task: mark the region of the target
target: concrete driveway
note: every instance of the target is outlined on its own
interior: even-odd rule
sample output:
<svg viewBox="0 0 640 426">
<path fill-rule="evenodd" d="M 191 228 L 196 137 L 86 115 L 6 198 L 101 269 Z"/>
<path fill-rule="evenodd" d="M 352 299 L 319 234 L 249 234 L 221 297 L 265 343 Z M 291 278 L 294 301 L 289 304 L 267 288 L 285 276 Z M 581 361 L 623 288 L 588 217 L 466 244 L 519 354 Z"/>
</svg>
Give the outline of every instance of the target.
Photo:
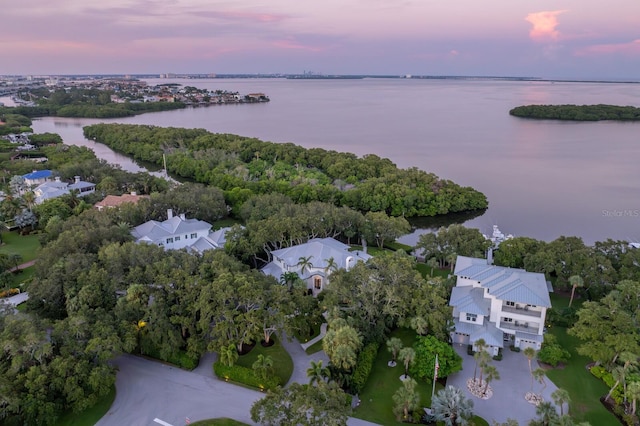
<svg viewBox="0 0 640 426">
<path fill-rule="evenodd" d="M 525 394 L 531 390 L 531 376 L 528 365 L 528 361 L 522 352 L 512 352 L 508 347 L 503 350 L 503 360 L 491 362 L 498 369 L 501 379 L 490 383 L 490 387 L 493 388 L 493 396 L 485 401 L 474 396 L 468 391 L 466 383 L 469 378 L 473 378 L 475 363 L 473 356 L 468 355 L 466 351 L 466 345 L 454 344 L 455 351 L 463 358 L 463 370 L 447 377 L 447 384 L 457 387 L 463 390 L 466 396 L 474 402 L 474 413 L 487 420 L 490 424 L 495 421 L 504 423 L 509 418 L 517 420 L 520 425 L 527 425 L 531 419 L 536 418 L 536 407 L 525 400 Z M 553 402 L 550 394 L 558 388 L 549 379 L 545 378 L 546 387 L 542 393 L 545 401 Z M 540 393 L 543 386 L 536 381 L 533 385 L 533 392 Z M 533 359 L 531 368 L 535 370 L 538 366 L 537 362 Z"/>
</svg>

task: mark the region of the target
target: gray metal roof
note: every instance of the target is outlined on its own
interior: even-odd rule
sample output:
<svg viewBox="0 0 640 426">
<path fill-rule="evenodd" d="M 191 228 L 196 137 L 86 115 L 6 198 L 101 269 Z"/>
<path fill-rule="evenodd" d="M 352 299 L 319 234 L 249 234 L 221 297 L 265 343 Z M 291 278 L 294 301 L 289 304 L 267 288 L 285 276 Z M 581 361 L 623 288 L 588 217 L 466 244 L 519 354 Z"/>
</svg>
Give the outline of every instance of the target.
<svg viewBox="0 0 640 426">
<path fill-rule="evenodd" d="M 515 336 L 517 338 L 534 341 L 542 343 L 544 339 L 543 335 L 528 333 L 520 331 L 516 331 Z"/>
<path fill-rule="evenodd" d="M 349 251 L 349 246 L 338 241 L 332 238 L 316 238 L 310 240 L 306 243 L 278 250 L 272 251 L 272 256 L 281 260 L 285 264 L 291 267 L 296 266 L 299 262 L 301 257 L 305 258 L 310 257 L 310 261 L 314 268 L 325 268 L 327 265 L 327 260 L 333 258 L 336 264 L 340 268 L 345 268 L 353 266 L 357 260 L 367 261 L 372 257 L 362 251 Z"/>
<path fill-rule="evenodd" d="M 494 324 L 489 322 L 485 322 L 484 325 L 474 331 L 474 333 L 470 334 L 470 342 L 472 344 L 481 339 L 483 339 L 488 345 L 502 348 L 504 345 L 503 335 L 503 331 L 497 328 Z"/>
<path fill-rule="evenodd" d="M 489 289 L 489 293 L 499 299 L 546 307 L 551 307 L 547 283 L 543 274 L 528 272 L 524 270 L 491 265 L 487 264 L 485 259 L 481 259 L 458 256 L 456 264 L 455 274 L 479 282 L 481 287 Z"/>
<path fill-rule="evenodd" d="M 488 298 L 484 298 L 484 289 L 477 287 L 467 286 L 453 287 L 449 305 L 457 308 L 461 312 L 470 313 L 478 315 L 488 316 L 490 312 L 490 301 Z"/>
<path fill-rule="evenodd" d="M 208 232 L 212 226 L 209 223 L 195 219 L 184 219 L 178 216 L 175 216 L 162 222 L 152 220 L 138 226 L 131 231 L 132 235 L 139 241 L 159 242 L 166 238 L 176 235 L 188 234 L 201 231 Z"/>
</svg>

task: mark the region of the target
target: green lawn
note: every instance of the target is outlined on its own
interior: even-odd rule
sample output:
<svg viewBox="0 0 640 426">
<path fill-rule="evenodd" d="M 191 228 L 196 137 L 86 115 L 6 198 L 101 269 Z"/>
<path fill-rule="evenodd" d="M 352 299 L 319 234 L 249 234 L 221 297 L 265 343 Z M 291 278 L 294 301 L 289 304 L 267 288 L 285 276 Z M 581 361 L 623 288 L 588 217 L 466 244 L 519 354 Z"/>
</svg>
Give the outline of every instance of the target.
<svg viewBox="0 0 640 426">
<path fill-rule="evenodd" d="M 27 289 L 26 286 L 22 287 L 22 284 L 26 284 L 30 283 L 33 278 L 35 274 L 35 268 L 32 266 L 10 274 L 9 279 L 8 287 L 12 288 L 16 288 L 20 287 L 23 291 Z"/>
<path fill-rule="evenodd" d="M 307 355 L 311 355 L 323 350 L 322 339 L 320 339 L 320 340 L 308 347 L 305 351 Z"/>
<path fill-rule="evenodd" d="M 60 418 L 60 419 L 56 424 L 56 426 L 93 426 L 108 412 L 115 398 L 115 387 L 109 394 L 92 407 L 80 413 L 68 413 Z"/>
<path fill-rule="evenodd" d="M 567 365 L 562 368 L 548 370 L 547 375 L 555 385 L 568 391 L 571 397 L 570 414 L 578 421 L 587 421 L 592 425 L 612 425 L 620 423 L 600 402 L 599 398 L 607 393 L 609 389 L 602 381 L 594 377 L 585 367 L 592 360 L 578 354 L 576 349 L 581 343 L 580 339 L 567 334 L 567 329 L 563 327 L 552 327 L 548 332 L 556 336 L 560 344 L 571 353 L 571 357 Z M 568 305 L 569 298 L 551 293 L 552 306 L 559 310 Z M 573 306 L 579 307 L 582 301 L 574 299 Z"/>
<path fill-rule="evenodd" d="M 293 362 L 290 356 L 286 350 L 281 344 L 279 340 L 276 336 L 272 336 L 272 340 L 275 340 L 275 344 L 269 347 L 264 347 L 258 342 L 248 354 L 240 356 L 236 364 L 251 369 L 259 354 L 272 357 L 274 364 L 274 373 L 279 379 L 282 385 L 286 384 L 289 380 L 293 371 Z"/>
<path fill-rule="evenodd" d="M 16 231 L 10 232 L 2 232 L 2 239 L 3 243 L 0 247 L 0 252 L 9 255 L 14 254 L 18 254 L 22 256 L 20 263 L 24 263 L 36 258 L 38 249 L 40 248 L 40 245 L 37 234 L 22 236 Z"/>
<path fill-rule="evenodd" d="M 214 419 L 209 419 L 191 423 L 192 426 L 247 426 L 247 424 L 232 419 L 226 418 L 218 418 Z"/>
<path fill-rule="evenodd" d="M 399 363 L 395 368 L 390 368 L 387 364 L 391 357 L 384 343 L 380 348 L 371 374 L 363 391 L 359 396 L 361 400 L 360 406 L 354 411 L 354 417 L 384 425 L 399 425 L 404 424 L 397 421 L 393 413 L 393 403 L 392 396 L 402 384 L 399 378 L 404 373 L 404 367 Z M 429 407 L 431 404 L 432 382 L 418 381 L 418 391 L 421 396 L 421 407 Z M 388 337 L 399 337 L 403 342 L 404 346 L 413 346 L 416 339 L 415 331 L 408 329 L 397 329 Z M 444 387 L 438 383 L 436 387 L 436 392 Z"/>
<path fill-rule="evenodd" d="M 416 268 L 421 274 L 425 278 L 430 278 L 431 276 L 436 277 L 440 277 L 446 279 L 452 273 L 450 268 L 446 268 L 442 269 L 438 268 L 434 268 L 433 275 L 430 267 L 425 263 L 417 263 Z"/>
</svg>

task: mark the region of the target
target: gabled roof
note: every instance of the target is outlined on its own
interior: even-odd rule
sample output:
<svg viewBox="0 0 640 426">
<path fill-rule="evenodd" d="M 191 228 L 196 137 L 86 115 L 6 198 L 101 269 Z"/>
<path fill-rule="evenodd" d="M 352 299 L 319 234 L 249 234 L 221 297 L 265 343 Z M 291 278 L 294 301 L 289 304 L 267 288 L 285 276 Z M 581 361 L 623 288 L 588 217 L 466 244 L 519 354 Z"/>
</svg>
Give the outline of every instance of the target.
<svg viewBox="0 0 640 426">
<path fill-rule="evenodd" d="M 528 272 L 524 270 L 491 265 L 487 264 L 486 260 L 462 256 L 458 256 L 454 273 L 455 275 L 478 282 L 481 287 L 487 289 L 489 294 L 499 299 L 546 307 L 551 307 L 547 283 L 543 274 Z"/>
<path fill-rule="evenodd" d="M 212 227 L 209 223 L 195 219 L 184 219 L 179 216 L 175 216 L 162 222 L 152 220 L 142 224 L 134 228 L 131 233 L 139 241 L 156 242 L 168 237 L 175 235 L 188 234 L 199 231 L 208 230 Z"/>
<path fill-rule="evenodd" d="M 96 207 L 116 207 L 122 204 L 127 203 L 133 203 L 133 204 L 137 203 L 140 199 L 149 197 L 145 195 L 124 194 L 120 196 L 112 195 L 107 195 L 104 200 L 101 201 L 95 204 Z"/>
<path fill-rule="evenodd" d="M 482 325 L 464 322 L 455 319 L 454 324 L 455 332 L 469 335 L 469 343 L 473 344 L 478 340 L 483 339 L 487 345 L 499 347 L 504 347 L 503 338 L 503 331 L 497 328 L 493 323 L 486 321 Z"/>
<path fill-rule="evenodd" d="M 83 181 L 79 181 L 69 185 L 69 189 L 75 189 L 92 188 L 96 186 L 96 184 L 89 182 Z"/>
</svg>

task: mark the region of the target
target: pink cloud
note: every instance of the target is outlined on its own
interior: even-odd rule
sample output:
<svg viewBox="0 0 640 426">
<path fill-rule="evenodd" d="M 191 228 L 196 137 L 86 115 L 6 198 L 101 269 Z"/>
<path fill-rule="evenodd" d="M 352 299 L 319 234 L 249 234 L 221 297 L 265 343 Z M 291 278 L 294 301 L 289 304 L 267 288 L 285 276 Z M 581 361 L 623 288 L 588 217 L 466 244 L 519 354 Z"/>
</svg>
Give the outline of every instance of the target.
<svg viewBox="0 0 640 426">
<path fill-rule="evenodd" d="M 567 10 L 558 10 L 556 11 L 546 11 L 531 13 L 529 13 L 525 19 L 528 22 L 532 24 L 532 27 L 529 34 L 530 38 L 535 41 L 539 41 L 550 40 L 554 41 L 558 39 L 561 33 L 555 28 L 559 25 L 558 16 Z"/>
<path fill-rule="evenodd" d="M 282 39 L 280 40 L 275 40 L 272 44 L 276 47 L 284 49 L 290 49 L 303 50 L 311 52 L 321 52 L 327 49 L 324 47 L 318 46 L 314 46 L 306 45 L 291 39 Z"/>
<path fill-rule="evenodd" d="M 603 44 L 588 46 L 584 48 L 580 49 L 575 52 L 575 56 L 595 56 L 616 54 L 631 55 L 640 55 L 640 39 L 638 39 L 625 43 L 607 44 Z"/>
</svg>

